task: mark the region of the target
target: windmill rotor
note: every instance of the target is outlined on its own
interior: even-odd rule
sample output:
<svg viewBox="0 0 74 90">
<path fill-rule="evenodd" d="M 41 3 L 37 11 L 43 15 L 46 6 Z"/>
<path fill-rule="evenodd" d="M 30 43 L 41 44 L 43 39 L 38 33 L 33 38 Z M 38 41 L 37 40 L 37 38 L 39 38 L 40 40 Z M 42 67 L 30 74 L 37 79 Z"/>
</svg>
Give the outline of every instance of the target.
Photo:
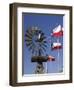
<svg viewBox="0 0 74 90">
<path fill-rule="evenodd" d="M 45 40 L 46 38 L 43 32 L 37 27 L 32 27 L 28 28 L 28 30 L 26 32 L 25 37 L 26 45 L 30 51 L 31 51 L 33 55 L 36 54 L 40 53 L 38 52 L 40 49 L 42 55 L 44 52 L 45 51 L 46 51 L 47 46 L 47 42 Z"/>
</svg>

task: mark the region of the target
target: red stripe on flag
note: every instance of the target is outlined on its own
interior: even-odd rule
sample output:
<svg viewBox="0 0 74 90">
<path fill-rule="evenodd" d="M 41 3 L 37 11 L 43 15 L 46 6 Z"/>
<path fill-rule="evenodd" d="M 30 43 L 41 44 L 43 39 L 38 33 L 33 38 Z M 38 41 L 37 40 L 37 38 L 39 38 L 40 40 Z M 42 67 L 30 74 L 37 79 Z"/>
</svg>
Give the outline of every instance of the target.
<svg viewBox="0 0 74 90">
<path fill-rule="evenodd" d="M 53 49 L 51 50 L 55 50 L 60 49 L 63 47 L 61 46 L 56 46 L 51 48 Z"/>
<path fill-rule="evenodd" d="M 63 31 L 61 30 L 60 32 L 56 32 L 52 33 L 52 36 L 59 37 L 63 36 Z"/>
</svg>

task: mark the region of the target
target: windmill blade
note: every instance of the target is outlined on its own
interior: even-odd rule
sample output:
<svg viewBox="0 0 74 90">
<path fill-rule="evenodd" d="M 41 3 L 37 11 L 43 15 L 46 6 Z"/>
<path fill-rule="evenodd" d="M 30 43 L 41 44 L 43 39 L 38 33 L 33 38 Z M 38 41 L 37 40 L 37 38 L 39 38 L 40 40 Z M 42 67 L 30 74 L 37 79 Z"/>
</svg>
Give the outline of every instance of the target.
<svg viewBox="0 0 74 90">
<path fill-rule="evenodd" d="M 34 45 L 35 56 L 36 55 L 38 55 L 38 49 L 36 45 Z"/>
<path fill-rule="evenodd" d="M 41 40 L 42 38 L 43 40 L 47 38 L 45 36 L 41 36 Z"/>
<path fill-rule="evenodd" d="M 47 43 L 47 41 L 43 41 L 43 43 Z"/>
<path fill-rule="evenodd" d="M 31 36 L 32 37 L 35 31 L 33 30 L 27 30 L 26 32 L 27 36 Z"/>
<path fill-rule="evenodd" d="M 25 37 L 25 40 L 27 39 L 27 40 L 32 40 L 32 38 L 29 38 L 29 37 Z M 26 36 L 26 35 L 25 35 Z"/>
<path fill-rule="evenodd" d="M 41 46 L 44 45 L 46 46 L 47 45 L 47 41 L 42 41 L 40 44 Z"/>
<path fill-rule="evenodd" d="M 39 54 L 38 53 L 38 50 L 36 48 L 35 50 L 35 55 Z"/>
<path fill-rule="evenodd" d="M 26 32 L 25 37 L 26 37 L 30 39 L 32 39 L 32 36 L 29 36 Z"/>
<path fill-rule="evenodd" d="M 32 42 L 32 40 L 30 39 L 25 39 L 26 42 Z"/>
<path fill-rule="evenodd" d="M 29 47 L 29 50 L 33 51 L 31 50 L 35 47 L 32 43 Z"/>
<path fill-rule="evenodd" d="M 41 35 L 44 36 L 44 33 L 42 32 L 41 31 Z"/>
<path fill-rule="evenodd" d="M 33 33 L 31 29 L 29 29 L 25 32 L 32 36 Z"/>
<path fill-rule="evenodd" d="M 46 44 L 42 44 L 43 46 L 47 48 L 47 45 Z"/>
<path fill-rule="evenodd" d="M 31 44 L 28 49 L 31 50 L 32 50 L 33 46 L 32 44 Z"/>
<path fill-rule="evenodd" d="M 33 42 L 26 42 L 26 44 L 28 47 L 33 44 L 31 43 Z"/>
<path fill-rule="evenodd" d="M 35 54 L 35 48 L 33 46 L 32 50 L 32 54 Z"/>
<path fill-rule="evenodd" d="M 33 55 L 34 53 L 34 49 L 33 47 L 31 51 L 32 53 Z"/>
<path fill-rule="evenodd" d="M 46 39 L 47 38 L 43 35 L 41 35 L 41 39 L 42 41 Z"/>
<path fill-rule="evenodd" d="M 43 55 L 46 51 L 46 47 L 42 46 L 40 47 L 43 53 Z"/>
<path fill-rule="evenodd" d="M 45 52 L 46 52 L 46 48 L 42 46 L 41 49 Z"/>
<path fill-rule="evenodd" d="M 43 49 L 41 47 L 40 50 L 41 54 L 44 54 Z"/>
<path fill-rule="evenodd" d="M 28 40 L 32 40 L 32 38 L 28 37 L 27 38 L 25 34 L 25 38 L 24 36 L 25 40 L 27 39 Z"/>
</svg>

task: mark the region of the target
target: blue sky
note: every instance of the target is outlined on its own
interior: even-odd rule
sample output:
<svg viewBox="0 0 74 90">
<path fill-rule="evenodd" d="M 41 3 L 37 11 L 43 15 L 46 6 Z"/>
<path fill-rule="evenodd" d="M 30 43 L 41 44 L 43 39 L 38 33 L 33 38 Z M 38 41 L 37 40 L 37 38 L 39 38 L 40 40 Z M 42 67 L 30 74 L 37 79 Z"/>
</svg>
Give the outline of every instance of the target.
<svg viewBox="0 0 74 90">
<path fill-rule="evenodd" d="M 63 15 L 50 15 L 52 14 L 46 15 L 36 14 L 32 13 L 34 14 L 29 13 L 23 14 L 23 26 L 24 36 L 28 27 L 36 26 L 40 28 L 42 31 L 43 32 L 44 32 L 46 37 L 49 37 L 52 32 L 53 28 L 54 28 L 58 25 L 61 24 L 59 25 L 63 26 Z M 49 42 L 50 40 L 49 38 L 47 42 L 48 42 L 48 48 L 46 49 L 46 53 L 45 54 L 51 55 L 55 57 L 55 61 L 51 62 L 53 61 L 49 62 L 47 62 L 48 72 L 49 73 L 57 73 L 58 71 L 58 66 L 60 71 L 61 70 L 63 69 L 63 49 L 60 49 L 59 52 L 60 56 L 59 59 L 60 57 L 59 61 L 57 60 L 58 50 L 56 50 L 52 51 L 51 48 L 51 43 Z M 23 74 L 33 74 L 35 70 L 36 66 L 36 63 L 32 63 L 31 60 L 31 53 L 26 46 L 25 42 L 24 40 L 24 43 L 23 52 L 24 50 L 23 55 Z M 63 37 L 60 37 L 59 40 L 62 44 L 63 46 Z M 51 38 L 51 40 L 52 42 L 56 42 L 57 38 Z M 43 63 L 43 64 L 45 68 L 45 63 Z M 25 37 L 24 38 L 25 40 Z"/>
</svg>

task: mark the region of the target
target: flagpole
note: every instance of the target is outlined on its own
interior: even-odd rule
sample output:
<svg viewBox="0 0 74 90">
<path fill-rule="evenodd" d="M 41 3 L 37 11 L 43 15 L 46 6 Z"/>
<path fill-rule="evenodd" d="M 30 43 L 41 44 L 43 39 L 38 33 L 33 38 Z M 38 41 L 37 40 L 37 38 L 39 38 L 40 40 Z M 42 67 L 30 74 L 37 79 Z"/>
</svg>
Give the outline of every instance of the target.
<svg viewBox="0 0 74 90">
<path fill-rule="evenodd" d="M 59 47 L 58 50 L 58 56 L 57 54 L 58 66 L 57 65 L 58 68 L 58 73 L 59 71 Z M 59 38 L 58 36 L 57 42 L 59 43 Z"/>
</svg>

